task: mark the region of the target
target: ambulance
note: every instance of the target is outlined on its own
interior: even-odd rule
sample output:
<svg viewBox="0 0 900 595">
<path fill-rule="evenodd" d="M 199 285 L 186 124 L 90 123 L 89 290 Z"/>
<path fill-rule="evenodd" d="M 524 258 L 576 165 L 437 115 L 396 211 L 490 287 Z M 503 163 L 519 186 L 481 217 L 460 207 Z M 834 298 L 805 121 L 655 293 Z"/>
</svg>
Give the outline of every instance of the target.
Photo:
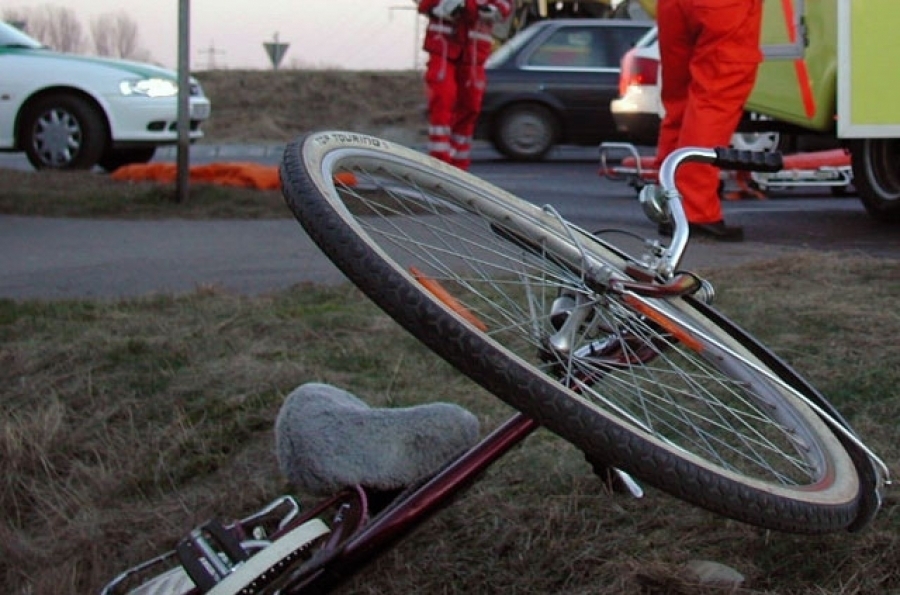
<svg viewBox="0 0 900 595">
<path fill-rule="evenodd" d="M 896 0 L 765 0 L 761 45 L 765 56 L 753 91 L 745 109 L 775 119 L 758 124 L 768 129 L 779 128 L 783 131 L 805 131 L 835 138 L 849 150 L 854 185 L 867 212 L 879 221 L 900 222 L 900 70 L 894 62 L 900 29 L 900 2 Z M 638 0 L 651 15 L 655 15 L 655 0 Z"/>
</svg>

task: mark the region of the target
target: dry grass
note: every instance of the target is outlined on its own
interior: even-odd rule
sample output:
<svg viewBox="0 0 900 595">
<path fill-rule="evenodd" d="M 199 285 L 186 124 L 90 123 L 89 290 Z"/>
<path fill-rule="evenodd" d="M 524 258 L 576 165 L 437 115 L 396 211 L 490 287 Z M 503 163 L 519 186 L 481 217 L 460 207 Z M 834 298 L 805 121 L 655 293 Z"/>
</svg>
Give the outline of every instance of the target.
<svg viewBox="0 0 900 595">
<path fill-rule="evenodd" d="M 5 592 L 19 594 L 94 593 L 121 569 L 166 550 L 192 526 L 216 515 L 227 520 L 248 514 L 276 496 L 293 490 L 278 474 L 273 453 L 273 419 L 285 394 L 300 383 L 315 380 L 347 387 L 377 406 L 438 400 L 455 401 L 477 413 L 487 429 L 503 418 L 509 410 L 423 349 L 350 288 L 303 287 L 253 300 L 210 290 L 178 297 L 163 296 L 118 302 L 0 302 L 0 465 L 0 504 L 4 513 L 0 529 L 0 584 Z M 884 594 L 900 590 L 900 531 L 896 495 L 891 492 L 876 522 L 861 533 L 808 537 L 767 532 L 695 509 L 651 489 L 642 501 L 606 493 L 577 449 L 541 430 L 497 464 L 459 500 L 345 586 L 345 593 L 723 593 L 723 589 L 700 588 L 684 569 L 691 559 L 715 560 L 740 571 L 747 580 L 730 594 Z M 712 274 L 722 294 L 721 309 L 756 332 L 829 395 L 874 448 L 895 468 L 900 374 L 896 297 L 900 292 L 900 263 L 811 254 Z M 315 500 L 299 494 L 307 507 Z"/>
<path fill-rule="evenodd" d="M 280 192 L 206 184 L 191 184 L 188 201 L 177 203 L 175 184 L 117 181 L 99 173 L 48 171 L 35 172 L 0 168 L 0 214 L 25 216 L 152 219 L 176 218 L 187 219 L 237 218 L 242 219 L 277 218 L 292 216 Z"/>
<path fill-rule="evenodd" d="M 283 70 L 277 71 L 227 70 L 195 73 L 213 104 L 212 116 L 204 126 L 207 143 L 238 142 L 285 142 L 305 131 L 319 129 L 351 130 L 394 139 L 410 141 L 423 136 L 426 127 L 425 92 L 422 73 L 413 71 L 360 72 L 333 70 Z"/>
</svg>

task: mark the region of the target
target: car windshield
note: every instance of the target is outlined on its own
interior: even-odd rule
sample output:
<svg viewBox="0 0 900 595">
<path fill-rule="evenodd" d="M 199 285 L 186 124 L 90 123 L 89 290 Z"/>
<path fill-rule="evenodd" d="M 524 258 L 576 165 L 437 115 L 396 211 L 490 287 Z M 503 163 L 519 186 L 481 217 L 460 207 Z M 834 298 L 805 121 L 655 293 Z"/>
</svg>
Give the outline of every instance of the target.
<svg viewBox="0 0 900 595">
<path fill-rule="evenodd" d="M 45 46 L 10 24 L 4 22 L 0 22 L 0 47 L 8 47 L 31 48 L 37 49 Z"/>
</svg>

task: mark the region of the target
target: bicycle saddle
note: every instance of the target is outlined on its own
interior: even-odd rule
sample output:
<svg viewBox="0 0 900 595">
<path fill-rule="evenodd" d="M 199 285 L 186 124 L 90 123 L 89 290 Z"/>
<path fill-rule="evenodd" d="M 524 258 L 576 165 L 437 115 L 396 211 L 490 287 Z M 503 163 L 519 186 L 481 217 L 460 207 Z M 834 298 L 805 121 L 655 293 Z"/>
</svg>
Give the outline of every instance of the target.
<svg viewBox="0 0 900 595">
<path fill-rule="evenodd" d="M 432 475 L 458 454 L 474 445 L 479 436 L 479 422 L 473 414 L 460 406 L 447 403 L 432 403 L 403 408 L 372 408 L 353 394 L 328 384 L 308 383 L 300 386 L 287 396 L 278 414 L 275 424 L 276 454 L 280 470 L 292 483 L 314 494 L 330 494 L 347 486 L 357 485 L 380 490 L 403 488 Z"/>
</svg>

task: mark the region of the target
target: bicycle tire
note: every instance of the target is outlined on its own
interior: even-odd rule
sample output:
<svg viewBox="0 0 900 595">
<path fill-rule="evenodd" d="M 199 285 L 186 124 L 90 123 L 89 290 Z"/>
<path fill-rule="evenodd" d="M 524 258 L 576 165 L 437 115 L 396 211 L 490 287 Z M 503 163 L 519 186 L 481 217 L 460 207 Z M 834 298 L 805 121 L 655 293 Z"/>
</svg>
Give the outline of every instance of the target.
<svg viewBox="0 0 900 595">
<path fill-rule="evenodd" d="M 346 132 L 327 131 L 305 135 L 287 145 L 281 169 L 282 191 L 290 209 L 311 238 L 345 275 L 386 313 L 429 348 L 493 394 L 590 455 L 680 499 L 722 515 L 765 528 L 795 533 L 824 533 L 851 527 L 874 486 L 858 458 L 802 397 L 814 389 L 746 333 L 711 308 L 691 298 L 649 298 L 607 290 L 609 279 L 627 279 L 628 257 L 612 245 L 476 177 L 410 149 L 374 137 Z M 555 342 L 561 325 L 574 324 L 552 319 L 552 303 L 568 296 L 582 304 L 563 319 L 584 318 L 562 349 Z"/>
</svg>

